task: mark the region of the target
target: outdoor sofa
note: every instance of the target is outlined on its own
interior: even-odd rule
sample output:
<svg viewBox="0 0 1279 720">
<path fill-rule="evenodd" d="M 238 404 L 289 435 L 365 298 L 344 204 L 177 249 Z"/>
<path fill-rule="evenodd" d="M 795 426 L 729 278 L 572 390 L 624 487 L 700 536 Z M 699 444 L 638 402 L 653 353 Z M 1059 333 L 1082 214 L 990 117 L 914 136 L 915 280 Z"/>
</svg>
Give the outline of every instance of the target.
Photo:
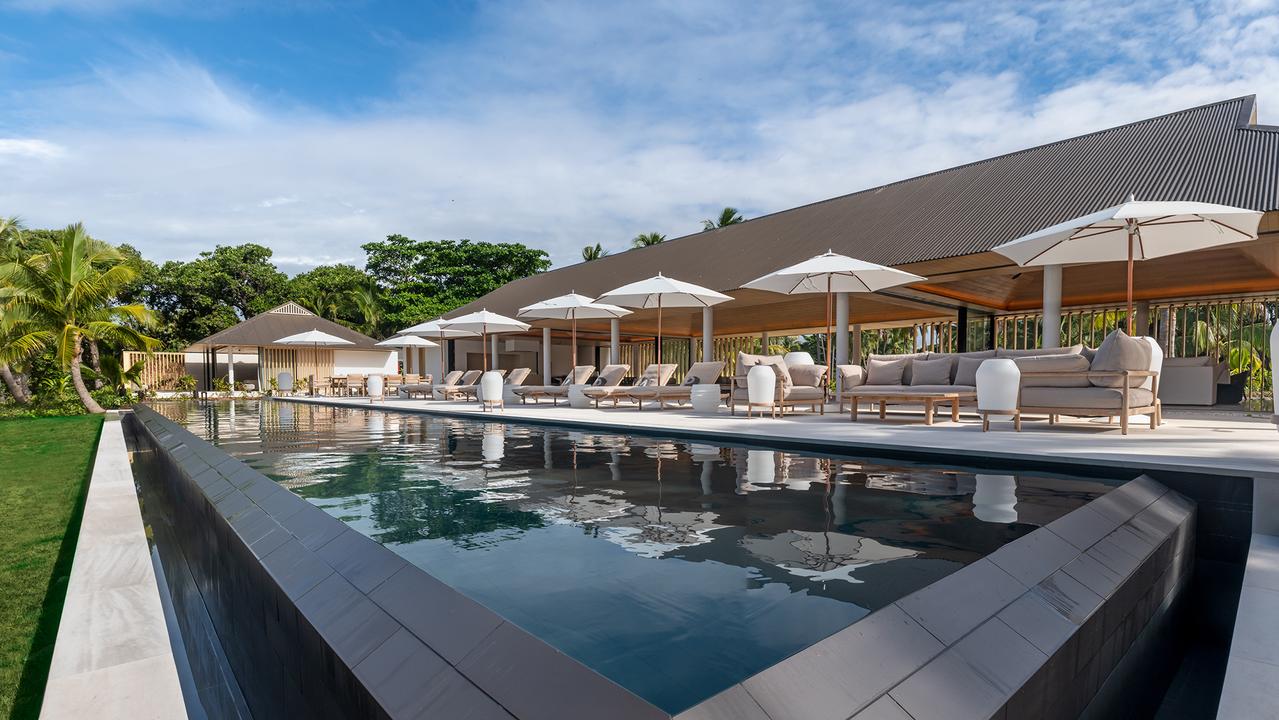
<svg viewBox="0 0 1279 720">
<path fill-rule="evenodd" d="M 669 378 L 674 372 L 675 365 L 662 365 L 663 371 L 667 368 L 671 368 L 669 374 L 665 375 L 666 382 L 660 382 L 648 385 L 638 385 L 627 388 L 626 396 L 635 401 L 641 411 L 645 401 L 657 401 L 660 409 L 665 409 L 668 403 L 677 405 L 683 403 L 691 402 L 692 386 L 699 384 L 717 384 L 724 367 L 723 361 L 695 362 L 687 372 L 683 383 L 679 385 L 668 385 Z"/>
<path fill-rule="evenodd" d="M 542 397 L 550 397 L 554 404 L 558 404 L 558 399 L 567 397 L 569 386 L 576 384 L 585 384 L 595 372 L 595 366 L 591 365 L 575 366 L 559 385 L 523 386 L 514 389 L 513 392 L 521 398 L 521 403 L 526 403 L 528 399 L 533 399 L 536 405 Z"/>
<path fill-rule="evenodd" d="M 787 408 L 806 406 L 823 415 L 828 393 L 825 375 L 827 368 L 823 365 L 797 365 L 788 367 L 782 355 L 758 355 L 738 352 L 736 362 L 736 370 L 728 400 L 730 414 L 735 414 L 736 406 L 744 406 L 750 414 L 747 374 L 754 365 L 767 365 L 772 367 L 776 375 L 772 405 L 774 412 L 779 412 L 784 416 Z"/>
</svg>

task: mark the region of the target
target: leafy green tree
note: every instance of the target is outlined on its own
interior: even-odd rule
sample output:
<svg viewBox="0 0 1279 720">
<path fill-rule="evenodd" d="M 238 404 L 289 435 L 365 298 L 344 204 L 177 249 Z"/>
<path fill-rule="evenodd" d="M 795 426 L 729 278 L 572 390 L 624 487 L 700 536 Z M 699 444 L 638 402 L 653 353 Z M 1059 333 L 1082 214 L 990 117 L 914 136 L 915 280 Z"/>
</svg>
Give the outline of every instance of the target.
<svg viewBox="0 0 1279 720">
<path fill-rule="evenodd" d="M 375 337 L 380 336 L 380 327 L 383 313 L 381 297 L 375 285 L 368 285 L 354 289 L 348 295 L 359 316 L 359 320 L 356 324 L 356 329 L 367 335 Z"/>
<path fill-rule="evenodd" d="M 383 240 L 362 245 L 367 254 L 366 272 L 374 278 L 383 296 L 383 321 L 388 327 L 401 328 L 440 315 L 496 289 L 509 282 L 550 269 L 550 261 L 545 251 L 514 243 L 491 243 L 466 240 L 417 241 L 396 233 Z"/>
<path fill-rule="evenodd" d="M 22 256 L 25 242 L 24 227 L 20 218 L 14 217 L 0 217 L 0 262 L 18 261 Z M 8 347 L 13 337 L 20 333 L 22 327 L 26 320 L 26 314 L 12 307 L 11 299 L 0 297 L 0 348 Z M 0 377 L 9 393 L 17 403 L 25 404 L 31 399 L 25 383 L 25 374 L 14 370 L 9 361 L 0 361 Z"/>
<path fill-rule="evenodd" d="M 738 210 L 732 207 L 725 207 L 721 212 L 717 218 L 703 220 L 703 227 L 704 231 L 712 230 L 743 222 L 744 220 Z"/>
<path fill-rule="evenodd" d="M 609 254 L 608 250 L 603 249 L 601 244 L 597 243 L 591 247 L 591 245 L 585 246 L 582 250 L 582 257 L 584 261 L 591 261 L 599 259 Z"/>
<path fill-rule="evenodd" d="M 660 244 L 666 241 L 666 235 L 655 232 L 641 233 L 632 239 L 632 246 L 635 248 L 645 247 Z"/>
<path fill-rule="evenodd" d="M 130 386 L 140 384 L 142 374 L 146 361 L 145 357 L 126 367 L 123 363 L 121 357 L 115 354 L 104 354 L 101 359 L 101 367 L 97 370 L 85 369 L 87 375 L 101 382 L 103 386 L 110 389 L 120 396 L 128 396 L 130 392 Z"/>
<path fill-rule="evenodd" d="M 115 305 L 117 294 L 134 280 L 137 270 L 118 249 L 91 238 L 80 224 L 74 224 L 35 245 L 30 255 L 18 261 L 6 261 L 0 268 L 0 282 L 15 308 L 29 316 L 25 329 L 6 346 L 5 353 L 33 355 L 46 348 L 52 348 L 59 364 L 68 371 L 75 393 L 88 411 L 98 413 L 105 411 L 90 394 L 81 372 L 85 341 L 108 341 L 127 347 L 151 349 L 159 342 L 141 333 L 137 328 L 150 322 L 150 313 L 143 305 Z"/>
<path fill-rule="evenodd" d="M 363 323 L 363 317 L 353 299 L 353 294 L 371 284 L 373 279 L 361 269 L 348 264 L 320 265 L 289 280 L 289 297 L 321 316 L 354 328 Z"/>
</svg>

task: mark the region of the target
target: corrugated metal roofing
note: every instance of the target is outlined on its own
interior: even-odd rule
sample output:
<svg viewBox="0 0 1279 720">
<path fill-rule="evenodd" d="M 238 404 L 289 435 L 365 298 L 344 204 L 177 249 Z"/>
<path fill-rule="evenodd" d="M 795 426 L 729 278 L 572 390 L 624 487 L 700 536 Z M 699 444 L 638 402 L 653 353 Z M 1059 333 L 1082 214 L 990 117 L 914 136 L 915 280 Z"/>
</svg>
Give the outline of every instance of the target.
<svg viewBox="0 0 1279 720">
<path fill-rule="evenodd" d="M 376 347 L 374 339 L 337 323 L 315 315 L 295 303 L 289 302 L 218 332 L 191 345 L 187 350 L 202 349 L 208 347 L 243 346 L 274 346 L 277 340 L 291 335 L 316 329 L 350 341 L 354 344 L 338 349 L 385 349 Z"/>
<path fill-rule="evenodd" d="M 1279 210 L 1279 128 L 1253 125 L 1256 96 L 1246 96 L 1189 109 L 1016 152 L 772 214 L 735 225 L 546 272 L 511 283 L 454 312 L 461 313 L 484 307 L 502 313 L 571 290 L 591 295 L 661 272 L 725 292 L 768 272 L 833 248 L 836 252 L 891 266 L 982 253 L 1007 240 L 1121 202 L 1131 191 L 1141 200 L 1198 200 L 1268 211 Z"/>
</svg>

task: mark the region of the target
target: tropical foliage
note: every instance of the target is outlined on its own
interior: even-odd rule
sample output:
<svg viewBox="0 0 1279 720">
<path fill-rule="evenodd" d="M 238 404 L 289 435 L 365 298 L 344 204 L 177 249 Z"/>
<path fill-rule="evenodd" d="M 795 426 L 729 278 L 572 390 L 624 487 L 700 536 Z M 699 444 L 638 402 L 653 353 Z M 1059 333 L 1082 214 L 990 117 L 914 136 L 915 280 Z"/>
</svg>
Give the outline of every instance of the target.
<svg viewBox="0 0 1279 720">
<path fill-rule="evenodd" d="M 591 245 L 585 246 L 582 250 L 582 257 L 584 261 L 591 261 L 599 259 L 609 254 L 609 251 L 603 249 L 602 245 L 598 243 L 592 246 Z"/>
<path fill-rule="evenodd" d="M 736 208 L 730 207 L 725 207 L 716 218 L 703 220 L 703 230 L 708 231 L 740 223 L 744 221 L 744 219 Z"/>
<path fill-rule="evenodd" d="M 666 236 L 663 234 L 655 232 L 649 232 L 637 235 L 632 240 L 632 246 L 636 248 L 656 245 L 665 242 Z"/>
<path fill-rule="evenodd" d="M 0 363 L 19 364 L 48 351 L 60 369 L 67 371 L 66 376 L 80 401 L 89 412 L 103 412 L 103 408 L 91 394 L 81 372 L 87 344 L 106 345 L 114 348 L 153 349 L 160 343 L 143 332 L 152 320 L 151 312 L 141 304 L 118 304 L 118 294 L 137 278 L 137 269 L 120 250 L 90 237 L 78 223 L 58 232 L 41 234 L 0 265 L 0 296 L 6 315 L 13 314 L 5 344 L 0 350 Z"/>
</svg>

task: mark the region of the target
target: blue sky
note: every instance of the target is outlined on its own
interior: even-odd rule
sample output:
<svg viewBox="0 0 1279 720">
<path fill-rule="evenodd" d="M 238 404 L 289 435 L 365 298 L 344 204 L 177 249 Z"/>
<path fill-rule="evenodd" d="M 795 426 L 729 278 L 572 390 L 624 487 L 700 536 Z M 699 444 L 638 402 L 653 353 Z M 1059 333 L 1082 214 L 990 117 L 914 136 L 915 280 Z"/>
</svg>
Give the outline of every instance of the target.
<svg viewBox="0 0 1279 720">
<path fill-rule="evenodd" d="M 0 215 L 20 215 L 33 227 L 81 221 L 104 240 L 134 243 L 154 258 L 188 258 L 212 245 L 253 241 L 269 245 L 289 271 L 333 261 L 363 262 L 359 245 L 397 231 L 414 237 L 517 241 L 548 249 L 557 265 L 575 262 L 586 243 L 621 251 L 634 234 L 655 230 L 673 237 L 693 232 L 722 205 L 737 206 L 749 217 L 1200 103 L 1258 93 L 1263 122 L 1279 117 L 1279 11 L 1276 0 L 1230 0 L 1200 3 L 1028 2 L 670 2 L 198 3 L 139 0 L 0 0 Z"/>
</svg>

